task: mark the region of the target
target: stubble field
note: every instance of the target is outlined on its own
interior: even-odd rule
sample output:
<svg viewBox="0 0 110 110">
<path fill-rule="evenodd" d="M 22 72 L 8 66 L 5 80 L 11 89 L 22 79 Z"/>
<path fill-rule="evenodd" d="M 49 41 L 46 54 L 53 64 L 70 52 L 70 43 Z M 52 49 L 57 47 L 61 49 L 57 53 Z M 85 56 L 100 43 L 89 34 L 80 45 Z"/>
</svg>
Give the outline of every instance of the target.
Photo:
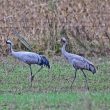
<svg viewBox="0 0 110 110">
<path fill-rule="evenodd" d="M 70 86 L 74 75 L 74 68 L 66 62 L 61 58 L 57 58 L 57 57 L 50 60 L 51 69 L 49 71 L 47 68 L 43 68 L 38 74 L 37 71 L 40 67 L 36 65 L 32 66 L 33 71 L 34 75 L 36 73 L 36 74 L 32 87 L 30 87 L 30 80 L 29 82 L 30 71 L 28 65 L 22 63 L 14 60 L 10 57 L 6 57 L 4 61 L 0 63 L 0 110 L 53 110 L 109 110 L 110 108 L 110 58 L 105 57 L 101 58 L 88 58 L 93 61 L 96 66 L 97 70 L 97 73 L 93 75 L 93 74 L 87 71 L 85 71 L 86 74 L 88 79 L 88 83 L 90 88 L 89 92 L 85 86 L 85 81 L 83 75 L 80 70 L 78 71 L 76 80 L 75 81 L 71 90 Z"/>
</svg>

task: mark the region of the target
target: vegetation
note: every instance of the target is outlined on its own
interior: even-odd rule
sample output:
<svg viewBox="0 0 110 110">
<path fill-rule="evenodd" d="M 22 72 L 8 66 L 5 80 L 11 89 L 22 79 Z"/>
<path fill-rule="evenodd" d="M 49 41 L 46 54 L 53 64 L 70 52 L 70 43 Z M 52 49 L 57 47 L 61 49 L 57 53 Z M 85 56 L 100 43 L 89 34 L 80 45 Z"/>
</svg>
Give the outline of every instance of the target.
<svg viewBox="0 0 110 110">
<path fill-rule="evenodd" d="M 4 62 L 0 63 L 0 109 L 3 110 L 37 110 L 35 109 L 42 110 L 49 110 L 47 109 L 54 110 L 62 110 L 60 109 L 67 110 L 74 110 L 72 109 L 79 110 L 108 110 L 110 107 L 110 85 L 109 87 L 110 81 L 110 68 L 109 70 L 110 62 L 110 58 L 91 58 L 92 62 L 93 61 L 97 68 L 97 73 L 94 75 L 91 73 L 87 71 L 86 72 L 90 89 L 88 92 L 85 86 L 85 81 L 83 75 L 80 71 L 77 73 L 77 77 L 73 85 L 73 89 L 70 89 L 70 85 L 72 80 L 74 76 L 74 69 L 66 62 L 61 58 L 55 57 L 50 61 L 51 65 L 51 70 L 50 68 L 49 72 L 47 68 L 43 68 L 39 73 L 37 73 L 35 78 L 33 82 L 33 85 L 30 89 L 29 76 L 30 75 L 28 65 L 26 65 L 20 62 L 14 60 L 10 57 L 6 57 L 8 58 L 4 58 Z M 32 68 L 34 73 L 36 73 L 36 72 L 39 67 L 33 64 Z"/>
<path fill-rule="evenodd" d="M 6 53 L 5 52 L 6 47 L 5 44 L 5 39 L 9 38 L 13 39 L 15 46 L 15 48 L 22 47 L 18 38 L 12 30 L 13 30 L 20 33 L 26 41 L 28 41 L 31 46 L 33 47 L 34 51 L 40 51 L 57 53 L 58 49 L 56 48 L 57 40 L 60 39 L 61 35 L 65 35 L 68 36 L 69 44 L 71 44 L 69 49 L 72 51 L 79 53 L 81 52 L 85 54 L 90 56 L 101 55 L 107 55 L 110 51 L 110 35 L 109 14 L 110 10 L 109 8 L 110 4 L 109 0 L 27 0 L 23 1 L 21 0 L 17 1 L 9 0 L 1 0 L 0 5 L 0 37 L 0 44 L 3 48 L 2 52 Z"/>
</svg>

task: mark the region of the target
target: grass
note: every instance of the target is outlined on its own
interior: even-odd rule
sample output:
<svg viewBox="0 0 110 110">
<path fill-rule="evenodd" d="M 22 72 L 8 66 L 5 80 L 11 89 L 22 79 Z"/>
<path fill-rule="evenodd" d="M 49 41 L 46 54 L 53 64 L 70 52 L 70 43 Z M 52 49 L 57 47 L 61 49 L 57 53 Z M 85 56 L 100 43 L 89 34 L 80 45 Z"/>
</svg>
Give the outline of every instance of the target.
<svg viewBox="0 0 110 110">
<path fill-rule="evenodd" d="M 10 57 L 8 58 L 7 58 L 5 62 L 0 64 L 0 110 L 52 110 L 109 110 L 110 106 L 110 66 L 110 58 L 104 58 L 106 57 L 100 58 L 92 58 L 91 60 L 94 62 L 98 69 L 96 74 L 94 75 L 87 71 L 85 71 L 88 78 L 88 82 L 90 89 L 88 92 L 85 86 L 85 81 L 83 75 L 80 71 L 78 71 L 76 80 L 75 81 L 71 90 L 70 88 L 71 82 L 74 76 L 74 69 L 66 62 L 61 59 L 53 59 L 50 61 L 51 65 L 51 70 L 50 68 L 49 72 L 47 68 L 43 68 L 39 73 L 37 73 L 35 78 L 33 82 L 33 86 L 31 87 L 30 88 L 29 73 L 29 69 L 28 65 L 26 65 L 20 62 L 17 62 Z M 32 66 L 33 72 L 35 74 L 39 67 L 35 65 Z"/>
</svg>

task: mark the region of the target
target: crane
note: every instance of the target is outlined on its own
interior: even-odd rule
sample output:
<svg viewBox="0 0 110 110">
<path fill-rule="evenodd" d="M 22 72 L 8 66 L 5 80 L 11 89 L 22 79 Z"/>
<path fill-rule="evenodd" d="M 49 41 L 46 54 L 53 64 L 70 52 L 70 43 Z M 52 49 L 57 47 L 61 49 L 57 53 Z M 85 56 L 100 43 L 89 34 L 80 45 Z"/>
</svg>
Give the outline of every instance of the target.
<svg viewBox="0 0 110 110">
<path fill-rule="evenodd" d="M 31 75 L 30 73 L 30 77 L 31 85 L 32 87 L 32 82 L 35 76 L 36 75 L 32 73 L 31 63 L 32 64 L 36 64 L 42 67 L 36 72 L 38 72 L 45 66 L 49 68 L 50 68 L 50 65 L 48 60 L 44 55 L 40 55 L 36 53 L 32 52 L 22 51 L 15 52 L 12 47 L 13 46 L 13 42 L 12 44 L 11 40 L 7 40 L 6 43 L 8 45 L 9 49 L 9 54 L 14 57 L 14 58 L 19 60 L 29 65 Z"/>
<path fill-rule="evenodd" d="M 96 71 L 95 67 L 93 63 L 82 56 L 80 56 L 76 54 L 72 54 L 66 51 L 65 48 L 67 44 L 67 41 L 65 37 L 62 37 L 61 40 L 61 44 L 63 45 L 61 49 L 62 54 L 67 61 L 75 68 L 75 75 L 72 82 L 71 87 L 72 89 L 72 86 L 76 78 L 76 76 L 77 70 L 81 70 L 85 78 L 87 88 L 89 91 L 89 87 L 87 81 L 87 77 L 84 71 L 82 70 L 87 70 L 92 72 L 94 75 L 96 72 Z"/>
</svg>

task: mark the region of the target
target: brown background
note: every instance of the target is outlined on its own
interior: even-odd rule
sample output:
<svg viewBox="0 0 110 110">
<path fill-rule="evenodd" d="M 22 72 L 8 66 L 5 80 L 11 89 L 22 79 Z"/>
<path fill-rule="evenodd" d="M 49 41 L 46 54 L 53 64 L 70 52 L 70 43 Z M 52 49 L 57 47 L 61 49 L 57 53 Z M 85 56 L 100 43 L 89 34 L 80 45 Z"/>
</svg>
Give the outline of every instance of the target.
<svg viewBox="0 0 110 110">
<path fill-rule="evenodd" d="M 57 41 L 61 38 L 61 34 L 67 36 L 69 46 L 68 50 L 75 53 L 79 53 L 84 54 L 90 56 L 102 55 L 106 55 L 110 54 L 110 0 L 0 0 L 0 52 L 5 53 L 6 49 L 5 41 L 7 37 L 12 39 L 15 45 L 14 49 L 15 48 L 18 50 L 22 49 L 22 46 L 20 42 L 16 36 L 12 33 L 13 28 L 14 29 L 22 35 L 28 42 L 32 47 L 34 52 L 35 51 L 40 52 L 44 52 L 50 55 L 53 55 L 59 53 L 59 49 L 60 45 Z"/>
</svg>

